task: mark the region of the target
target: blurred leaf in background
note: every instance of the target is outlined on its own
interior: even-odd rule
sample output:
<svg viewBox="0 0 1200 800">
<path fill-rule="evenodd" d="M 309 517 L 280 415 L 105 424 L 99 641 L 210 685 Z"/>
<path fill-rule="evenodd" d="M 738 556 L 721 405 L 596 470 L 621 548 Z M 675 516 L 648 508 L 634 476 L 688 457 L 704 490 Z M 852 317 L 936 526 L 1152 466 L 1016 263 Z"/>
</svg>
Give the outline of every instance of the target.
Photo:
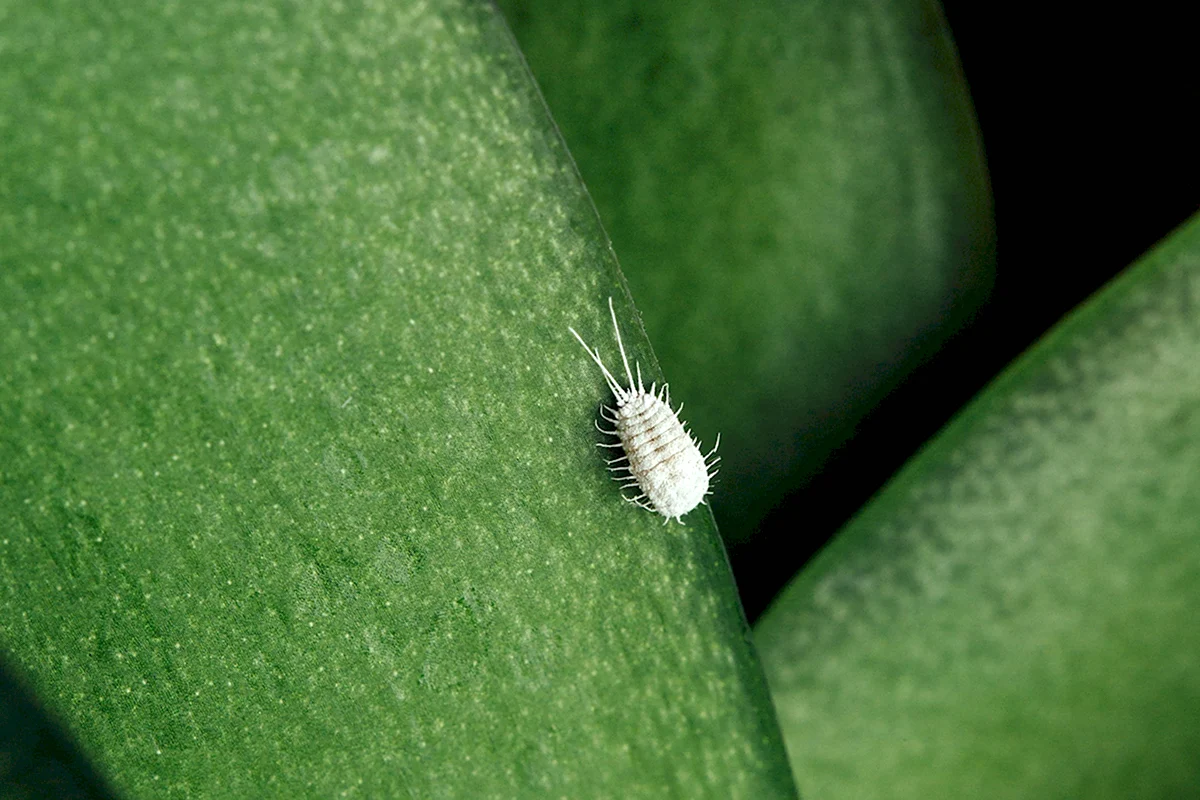
<svg viewBox="0 0 1200 800">
<path fill-rule="evenodd" d="M 978 308 L 994 278 L 994 239 L 990 196 L 981 147 L 966 88 L 939 8 L 929 2 L 737 2 L 722 0 L 603 3 L 500 0 L 605 223 L 673 389 L 702 436 L 722 431 L 722 470 L 714 505 L 724 537 L 735 548 L 753 538 L 768 511 L 814 478 L 867 414 L 916 365 L 931 356 Z M 750 572 L 811 534 L 789 524 L 774 532 Z"/>
<path fill-rule="evenodd" d="M 800 786 L 810 796 L 828 798 L 1194 798 L 1200 781 L 1200 492 L 1200 217 L 1196 217 L 1028 352 L 922 452 L 796 579 L 755 629 Z"/>
<path fill-rule="evenodd" d="M 569 324 L 610 353 L 604 297 L 616 294 L 632 355 L 661 380 L 597 218 L 500 16 L 484 3 L 378 3 L 32 4 L 0 0 L 0 490 L 0 648 L 119 796 L 792 797 L 795 791 L 765 685 L 711 514 L 696 513 L 680 528 L 622 502 L 593 444 L 603 381 L 566 332 Z"/>
</svg>

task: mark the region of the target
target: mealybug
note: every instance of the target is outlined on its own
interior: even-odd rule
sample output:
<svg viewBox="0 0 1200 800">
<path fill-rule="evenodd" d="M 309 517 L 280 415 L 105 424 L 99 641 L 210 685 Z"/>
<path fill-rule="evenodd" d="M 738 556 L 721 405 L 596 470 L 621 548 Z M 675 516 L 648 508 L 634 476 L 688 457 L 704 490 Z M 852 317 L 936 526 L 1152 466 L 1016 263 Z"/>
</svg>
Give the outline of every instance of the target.
<svg viewBox="0 0 1200 800">
<path fill-rule="evenodd" d="M 613 477 L 622 482 L 621 489 L 638 487 L 640 494 L 627 500 L 665 517 L 664 524 L 673 518 L 682 523 L 681 517 L 699 505 L 709 493 L 710 479 L 716 474 L 708 472 L 720 459 L 714 456 L 720 439 L 707 455 L 702 455 L 697 442 L 685 428 L 678 415 L 682 408 L 672 411 L 667 384 L 659 389 L 655 384 L 646 392 L 638 363 L 636 390 L 610 297 L 609 305 L 617 341 L 629 386 L 623 389 L 601 360 L 598 350 L 591 349 L 573 328 L 568 328 L 602 371 L 607 384 L 616 399 L 616 410 L 602 405 L 601 417 L 616 426 L 614 430 L 606 430 L 595 424 L 600 432 L 618 437 L 620 443 L 597 446 L 623 449 L 625 455 L 608 461 L 610 472 L 619 473 Z"/>
</svg>

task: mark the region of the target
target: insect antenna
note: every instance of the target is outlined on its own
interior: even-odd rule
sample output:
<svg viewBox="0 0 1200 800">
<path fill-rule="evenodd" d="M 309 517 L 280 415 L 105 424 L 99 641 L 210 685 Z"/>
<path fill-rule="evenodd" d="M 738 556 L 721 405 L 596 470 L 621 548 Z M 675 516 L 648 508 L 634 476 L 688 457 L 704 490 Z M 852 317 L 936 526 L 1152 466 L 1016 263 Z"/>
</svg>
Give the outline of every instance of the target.
<svg viewBox="0 0 1200 800">
<path fill-rule="evenodd" d="M 629 365 L 614 310 L 612 298 L 611 295 L 608 300 L 612 319 L 621 356 L 628 379 L 631 393 L 634 385 L 632 372 Z M 640 372 L 640 364 L 638 364 L 639 380 L 638 382 L 639 390 L 644 393 L 644 388 L 641 387 Z"/>
<path fill-rule="evenodd" d="M 602 361 L 597 350 L 590 348 L 573 328 L 569 327 L 570 331 L 593 360 L 601 369 L 607 385 L 617 399 L 619 406 L 628 400 L 630 393 L 623 389 L 621 387 Z M 622 357 L 625 353 L 622 349 Z"/>
</svg>

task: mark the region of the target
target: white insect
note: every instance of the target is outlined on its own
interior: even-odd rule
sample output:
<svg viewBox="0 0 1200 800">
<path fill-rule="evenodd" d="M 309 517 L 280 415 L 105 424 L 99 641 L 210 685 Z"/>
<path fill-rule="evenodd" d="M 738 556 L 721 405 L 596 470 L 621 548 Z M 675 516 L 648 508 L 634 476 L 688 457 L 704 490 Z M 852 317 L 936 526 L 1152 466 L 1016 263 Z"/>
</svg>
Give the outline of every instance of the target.
<svg viewBox="0 0 1200 800">
<path fill-rule="evenodd" d="M 720 438 L 708 455 L 702 455 L 697 442 L 685 428 L 678 415 L 682 408 L 672 411 L 667 384 L 659 389 L 655 383 L 646 392 L 638 363 L 636 390 L 610 296 L 609 305 L 617 341 L 629 386 L 623 389 L 601 360 L 598 349 L 591 349 L 573 328 L 568 328 L 602 371 L 607 384 L 616 399 L 616 410 L 602 405 L 601 417 L 616 426 L 614 430 L 606 430 L 596 423 L 597 430 L 618 437 L 620 443 L 597 446 L 623 449 L 625 455 L 608 461 L 610 471 L 618 474 L 613 477 L 622 483 L 621 489 L 638 487 L 640 494 L 626 499 L 641 507 L 664 516 L 664 524 L 673 518 L 682 523 L 681 517 L 705 501 L 709 488 L 719 457 L 714 458 Z"/>
</svg>

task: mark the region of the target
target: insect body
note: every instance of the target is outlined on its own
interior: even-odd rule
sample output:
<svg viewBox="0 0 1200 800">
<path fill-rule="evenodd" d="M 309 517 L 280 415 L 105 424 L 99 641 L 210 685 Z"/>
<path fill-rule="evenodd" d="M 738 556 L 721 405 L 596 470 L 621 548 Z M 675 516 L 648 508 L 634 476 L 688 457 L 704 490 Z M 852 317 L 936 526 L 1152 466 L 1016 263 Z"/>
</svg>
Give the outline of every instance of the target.
<svg viewBox="0 0 1200 800">
<path fill-rule="evenodd" d="M 717 445 L 706 455 L 701 454 L 697 442 L 685 428 L 676 411 L 671 409 L 668 387 L 652 384 L 649 392 L 645 389 L 638 363 L 636 388 L 623 344 L 610 296 L 609 305 L 618 345 L 629 386 L 624 389 L 601 360 L 598 350 L 591 349 L 573 328 L 568 328 L 602 371 L 607 384 L 616 398 L 616 409 L 602 406 L 601 417 L 614 425 L 613 431 L 596 426 L 601 432 L 618 437 L 620 444 L 602 444 L 598 446 L 623 449 L 624 455 L 607 462 L 624 489 L 637 487 L 641 493 L 629 501 L 665 517 L 664 524 L 672 518 L 677 520 L 700 504 L 709 493 L 710 480 L 715 474 Z"/>
</svg>

